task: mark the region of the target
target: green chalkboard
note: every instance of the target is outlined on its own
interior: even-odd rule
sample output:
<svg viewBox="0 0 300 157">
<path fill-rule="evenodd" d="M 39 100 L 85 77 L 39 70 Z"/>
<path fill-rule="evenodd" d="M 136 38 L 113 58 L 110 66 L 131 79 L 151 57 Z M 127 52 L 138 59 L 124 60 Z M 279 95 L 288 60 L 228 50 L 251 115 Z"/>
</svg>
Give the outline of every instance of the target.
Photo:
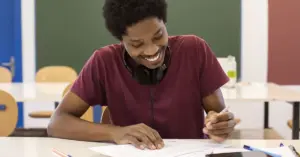
<svg viewBox="0 0 300 157">
<path fill-rule="evenodd" d="M 120 42 L 111 36 L 104 26 L 104 21 L 102 17 L 102 8 L 104 0 L 36 0 L 36 28 L 37 56 L 37 69 L 49 65 L 67 65 L 73 67 L 79 72 L 83 65 L 93 52 L 96 49 L 108 44 Z M 240 0 L 229 0 L 225 1 L 219 0 L 168 0 L 168 19 L 167 26 L 169 35 L 194 34 L 204 38 L 209 44 L 218 57 L 225 57 L 229 55 L 236 56 L 238 64 L 238 74 L 240 70 L 241 20 L 241 4 Z"/>
</svg>

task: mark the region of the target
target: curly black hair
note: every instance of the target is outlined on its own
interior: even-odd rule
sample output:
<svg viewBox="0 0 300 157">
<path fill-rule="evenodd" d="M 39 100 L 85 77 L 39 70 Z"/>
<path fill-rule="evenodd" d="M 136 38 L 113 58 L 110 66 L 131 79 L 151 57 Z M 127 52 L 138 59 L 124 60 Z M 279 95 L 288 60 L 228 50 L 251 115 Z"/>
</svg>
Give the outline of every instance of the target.
<svg viewBox="0 0 300 157">
<path fill-rule="evenodd" d="M 167 5 L 166 0 L 105 0 L 105 2 L 103 8 L 103 14 L 105 21 L 105 25 L 112 35 L 118 39 L 121 40 L 123 35 L 126 35 L 126 28 L 131 26 L 139 22 L 140 21 L 150 17 L 156 17 L 161 20 L 165 22 L 167 21 Z"/>
</svg>

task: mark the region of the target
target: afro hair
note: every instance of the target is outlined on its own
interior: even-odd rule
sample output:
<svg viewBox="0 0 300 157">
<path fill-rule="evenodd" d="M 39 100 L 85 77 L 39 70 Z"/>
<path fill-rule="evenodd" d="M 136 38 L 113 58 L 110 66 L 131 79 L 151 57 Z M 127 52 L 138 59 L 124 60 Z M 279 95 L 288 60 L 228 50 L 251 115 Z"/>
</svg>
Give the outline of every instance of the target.
<svg viewBox="0 0 300 157">
<path fill-rule="evenodd" d="M 126 31 L 127 27 L 129 27 L 147 18 L 154 17 L 155 17 L 166 22 L 167 22 L 167 5 L 166 0 L 105 0 L 105 2 L 103 8 L 103 14 L 105 21 L 105 25 L 111 34 L 119 40 L 122 40 L 122 35 L 126 35 Z"/>
</svg>

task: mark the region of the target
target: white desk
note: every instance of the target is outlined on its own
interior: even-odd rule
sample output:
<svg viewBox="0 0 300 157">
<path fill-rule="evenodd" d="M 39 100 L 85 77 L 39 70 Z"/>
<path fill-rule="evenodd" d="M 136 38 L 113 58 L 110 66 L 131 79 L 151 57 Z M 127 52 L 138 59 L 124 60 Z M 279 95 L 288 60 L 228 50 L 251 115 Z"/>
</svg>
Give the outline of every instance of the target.
<svg viewBox="0 0 300 157">
<path fill-rule="evenodd" d="M 293 91 L 275 84 L 271 83 L 263 84 L 265 83 L 240 83 L 234 88 L 222 88 L 223 95 L 226 102 L 235 101 L 256 101 L 260 102 L 263 101 L 265 106 L 264 127 L 269 129 L 269 101 L 276 101 L 274 100 L 290 102 L 293 106 L 293 124 L 292 135 L 293 139 L 299 139 L 299 112 L 300 96 L 300 92 Z M 65 88 L 69 83 L 14 83 L 0 83 L 0 89 L 4 90 L 10 93 L 18 102 L 33 101 L 42 101 L 59 102 L 62 98 L 62 93 Z"/>
<path fill-rule="evenodd" d="M 0 138 L 0 147 L 1 145 L 0 152 L 1 156 L 10 157 L 53 157 L 51 149 L 54 148 L 62 152 L 70 154 L 73 157 L 106 157 L 102 155 L 94 152 L 88 149 L 90 147 L 105 145 L 104 143 L 92 142 L 87 142 L 67 140 L 50 138 L 23 138 L 9 137 Z M 225 142 L 233 146 L 233 147 L 240 148 L 245 144 L 250 145 L 256 147 L 278 147 L 282 141 L 285 145 L 293 144 L 298 151 L 300 148 L 300 142 L 295 140 L 296 141 L 288 140 L 272 140 L 268 141 L 264 140 L 229 140 Z"/>
<path fill-rule="evenodd" d="M 273 83 L 239 83 L 234 87 L 236 88 L 224 88 L 226 87 L 221 88 L 224 98 L 227 101 L 272 101 L 276 100 L 281 101 L 287 101 L 291 102 L 300 101 L 300 92 L 292 90 L 289 89 Z"/>
<path fill-rule="evenodd" d="M 17 102 L 42 101 L 45 101 L 58 102 L 62 99 L 62 95 L 63 91 L 69 83 L 0 83 L 0 89 L 5 91 L 9 93 L 15 98 Z"/>
<path fill-rule="evenodd" d="M 239 84 L 234 88 L 227 88 L 223 87 L 222 90 L 225 101 L 271 101 L 276 100 L 293 102 L 300 101 L 300 92 L 298 92 L 284 88 L 278 85 L 270 83 L 266 84 L 262 83 L 252 83 L 248 84 Z M 62 93 L 65 88 L 69 83 L 0 83 L 0 89 L 6 91 L 12 95 L 18 102 L 31 101 L 60 101 L 62 98 Z"/>
<path fill-rule="evenodd" d="M 295 139 L 299 139 L 299 112 L 300 96 L 300 92 L 294 91 L 276 84 L 272 83 L 266 83 L 268 84 L 260 83 L 238 83 L 235 88 L 222 88 L 222 91 L 224 98 L 226 102 L 235 101 L 256 101 L 260 102 L 263 101 L 264 103 L 264 128 L 269 128 L 269 102 L 272 101 L 284 101 L 289 103 L 293 105 L 293 119 L 292 138 Z"/>
</svg>

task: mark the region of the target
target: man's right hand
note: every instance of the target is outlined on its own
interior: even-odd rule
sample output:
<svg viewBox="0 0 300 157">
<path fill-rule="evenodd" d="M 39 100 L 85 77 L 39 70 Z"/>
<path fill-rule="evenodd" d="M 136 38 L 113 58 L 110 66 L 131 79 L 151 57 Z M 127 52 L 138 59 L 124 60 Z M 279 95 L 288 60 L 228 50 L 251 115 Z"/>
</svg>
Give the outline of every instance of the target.
<svg viewBox="0 0 300 157">
<path fill-rule="evenodd" d="M 136 124 L 138 125 L 134 125 L 123 127 L 117 127 L 113 129 L 112 134 L 112 139 L 115 143 L 120 144 L 131 144 L 140 149 L 144 149 L 147 148 L 152 150 L 156 149 L 160 149 L 164 147 L 164 143 L 161 137 L 157 131 L 144 124 Z"/>
</svg>

